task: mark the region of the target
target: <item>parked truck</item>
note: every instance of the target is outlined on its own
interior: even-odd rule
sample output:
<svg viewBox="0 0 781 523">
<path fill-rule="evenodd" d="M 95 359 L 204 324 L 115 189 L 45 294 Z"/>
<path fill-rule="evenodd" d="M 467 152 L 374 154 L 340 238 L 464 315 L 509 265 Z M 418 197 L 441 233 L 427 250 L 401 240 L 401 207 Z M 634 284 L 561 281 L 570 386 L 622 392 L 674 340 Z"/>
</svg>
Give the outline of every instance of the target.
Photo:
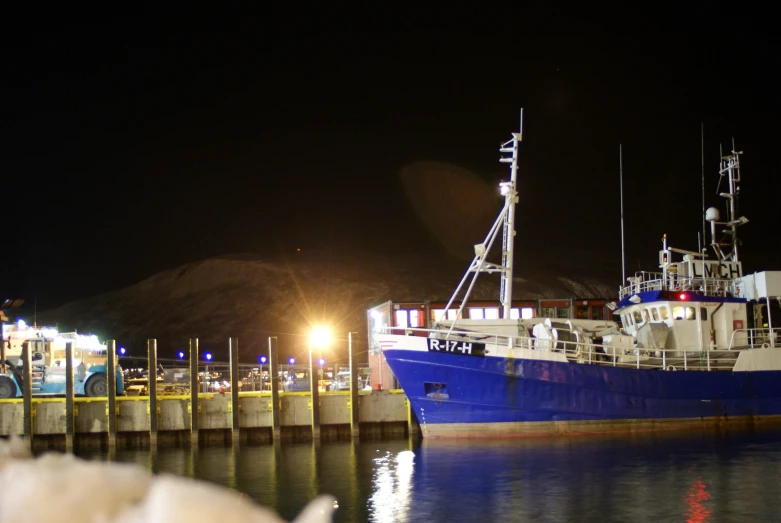
<svg viewBox="0 0 781 523">
<path fill-rule="evenodd" d="M 107 348 L 93 335 L 83 335 L 76 333 L 59 333 L 56 329 L 31 327 L 21 322 L 3 326 L 3 342 L 5 350 L 5 360 L 0 362 L 0 399 L 22 397 L 24 378 L 22 357 L 25 346 L 31 353 L 31 387 L 33 396 L 49 396 L 64 395 L 66 391 L 66 343 L 72 343 L 72 366 L 74 374 L 74 395 L 80 396 L 103 397 L 107 396 Z M 121 367 L 117 363 L 115 370 L 117 395 L 124 395 L 124 379 Z"/>
</svg>

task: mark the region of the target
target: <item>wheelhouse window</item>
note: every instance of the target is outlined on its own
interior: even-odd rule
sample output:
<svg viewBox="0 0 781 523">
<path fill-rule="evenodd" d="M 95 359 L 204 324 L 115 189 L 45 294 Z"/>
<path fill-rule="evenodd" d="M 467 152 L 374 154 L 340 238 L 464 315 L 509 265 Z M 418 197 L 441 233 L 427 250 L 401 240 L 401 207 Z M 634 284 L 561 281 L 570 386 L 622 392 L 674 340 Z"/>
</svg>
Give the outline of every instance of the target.
<svg viewBox="0 0 781 523">
<path fill-rule="evenodd" d="M 706 308 L 704 307 L 703 306 L 700 310 L 701 317 L 701 321 L 707 321 L 708 319 L 708 312 Z"/>
<path fill-rule="evenodd" d="M 656 309 L 655 307 L 651 309 L 651 314 L 654 321 L 659 321 L 659 314 L 657 308 Z"/>
<path fill-rule="evenodd" d="M 669 318 L 669 310 L 667 306 L 663 306 L 659 307 L 659 312 L 662 320 L 668 320 Z"/>
</svg>

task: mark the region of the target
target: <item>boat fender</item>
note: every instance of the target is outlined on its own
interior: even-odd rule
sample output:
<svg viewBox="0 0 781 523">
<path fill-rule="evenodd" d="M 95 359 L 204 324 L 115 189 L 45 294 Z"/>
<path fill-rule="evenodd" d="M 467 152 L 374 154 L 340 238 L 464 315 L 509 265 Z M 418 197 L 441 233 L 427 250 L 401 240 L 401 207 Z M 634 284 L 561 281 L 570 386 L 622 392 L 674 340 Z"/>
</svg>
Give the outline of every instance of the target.
<svg viewBox="0 0 781 523">
<path fill-rule="evenodd" d="M 762 346 L 762 348 L 769 348 L 769 344 L 767 343 L 763 343 Z"/>
<path fill-rule="evenodd" d="M 668 371 L 675 371 L 677 370 L 675 366 L 671 365 L 668 365 L 666 369 Z"/>
</svg>

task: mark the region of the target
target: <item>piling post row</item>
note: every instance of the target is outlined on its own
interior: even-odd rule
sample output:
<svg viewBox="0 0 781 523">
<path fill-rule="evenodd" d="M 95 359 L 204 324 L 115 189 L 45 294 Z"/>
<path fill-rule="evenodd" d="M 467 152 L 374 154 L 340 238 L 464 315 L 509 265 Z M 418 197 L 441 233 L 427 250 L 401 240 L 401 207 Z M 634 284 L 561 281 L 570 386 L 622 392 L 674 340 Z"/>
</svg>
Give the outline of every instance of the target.
<svg viewBox="0 0 781 523">
<path fill-rule="evenodd" d="M 191 445 L 197 446 L 199 441 L 198 434 L 198 412 L 199 408 L 198 401 L 198 390 L 199 386 L 198 379 L 198 361 L 199 356 L 198 343 L 198 338 L 189 340 L 190 364 L 190 407 L 191 437 Z"/>
<path fill-rule="evenodd" d="M 106 344 L 107 352 L 107 394 L 108 410 L 107 414 L 108 418 L 108 445 L 110 450 L 116 449 L 116 435 L 117 431 L 116 418 L 116 347 L 115 340 L 108 340 Z"/>
<path fill-rule="evenodd" d="M 157 446 L 158 425 L 157 406 L 157 348 L 156 339 L 147 339 L 148 357 L 148 383 L 149 397 L 150 429 L 150 446 Z"/>
<path fill-rule="evenodd" d="M 234 442 L 238 441 L 240 436 L 240 428 L 239 423 L 240 419 L 239 402 L 239 384 L 238 345 L 238 338 L 229 338 L 230 370 L 232 421 L 232 431 Z"/>
<path fill-rule="evenodd" d="M 66 425 L 65 432 L 65 438 L 66 452 L 73 452 L 74 426 L 74 379 L 73 356 L 73 342 L 66 342 L 66 365 L 65 370 L 66 386 L 65 407 L 66 405 L 65 420 Z"/>
<path fill-rule="evenodd" d="M 277 344 L 278 340 L 276 336 L 270 336 L 268 340 L 269 348 L 269 355 L 270 377 L 272 397 L 272 436 L 273 440 L 278 441 L 281 437 L 280 414 L 279 380 L 278 359 L 278 349 Z M 274 343 L 271 342 L 273 338 Z"/>
<path fill-rule="evenodd" d="M 359 397 L 357 383 L 357 368 L 355 364 L 353 351 L 352 348 L 352 336 L 353 332 L 348 332 L 348 352 L 350 376 L 350 423 L 351 437 L 355 438 L 359 436 Z"/>
<path fill-rule="evenodd" d="M 24 437 L 32 449 L 33 442 L 32 406 L 32 382 L 31 359 L 31 343 L 26 341 L 23 345 L 23 381 L 22 385 L 24 420 Z"/>
</svg>

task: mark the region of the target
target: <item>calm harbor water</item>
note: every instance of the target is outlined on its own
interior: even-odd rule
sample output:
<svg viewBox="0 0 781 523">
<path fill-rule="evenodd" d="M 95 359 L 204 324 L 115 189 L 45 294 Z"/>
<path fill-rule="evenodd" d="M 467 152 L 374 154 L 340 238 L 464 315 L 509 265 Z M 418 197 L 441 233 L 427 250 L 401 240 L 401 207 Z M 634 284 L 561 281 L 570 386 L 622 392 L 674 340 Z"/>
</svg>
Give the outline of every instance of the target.
<svg viewBox="0 0 781 523">
<path fill-rule="evenodd" d="M 705 522 L 781 520 L 781 483 L 779 479 L 781 456 L 781 429 L 694 433 L 690 434 L 482 441 L 387 440 L 368 442 L 289 443 L 233 448 L 168 449 L 156 451 L 118 451 L 112 460 L 137 463 L 154 472 L 195 477 L 244 492 L 259 503 L 275 509 L 284 519 L 292 520 L 301 508 L 319 492 L 335 494 L 340 506 L 334 519 L 339 522 L 568 521 L 672 521 Z M 81 454 L 88 459 L 109 459 L 105 454 Z"/>
</svg>

